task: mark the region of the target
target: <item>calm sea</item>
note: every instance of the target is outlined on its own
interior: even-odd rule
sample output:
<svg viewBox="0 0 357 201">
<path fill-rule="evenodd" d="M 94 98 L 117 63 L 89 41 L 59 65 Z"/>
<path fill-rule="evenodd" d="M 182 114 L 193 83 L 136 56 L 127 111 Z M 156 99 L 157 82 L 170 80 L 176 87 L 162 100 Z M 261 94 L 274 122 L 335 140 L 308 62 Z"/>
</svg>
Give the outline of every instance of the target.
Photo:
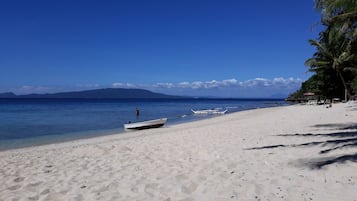
<svg viewBox="0 0 357 201">
<path fill-rule="evenodd" d="M 98 136 L 124 132 L 123 128 L 123 124 L 129 121 L 134 122 L 166 117 L 168 118 L 167 126 L 174 124 L 214 117 L 212 116 L 193 115 L 191 110 L 208 109 L 216 108 L 221 109 L 228 109 L 228 113 L 257 108 L 272 107 L 285 104 L 284 100 L 258 99 L 184 99 L 174 100 L 170 99 L 150 100 L 105 100 L 41 99 L 0 99 L 0 150 L 44 144 Z M 136 117 L 136 108 L 140 109 L 140 116 Z"/>
</svg>

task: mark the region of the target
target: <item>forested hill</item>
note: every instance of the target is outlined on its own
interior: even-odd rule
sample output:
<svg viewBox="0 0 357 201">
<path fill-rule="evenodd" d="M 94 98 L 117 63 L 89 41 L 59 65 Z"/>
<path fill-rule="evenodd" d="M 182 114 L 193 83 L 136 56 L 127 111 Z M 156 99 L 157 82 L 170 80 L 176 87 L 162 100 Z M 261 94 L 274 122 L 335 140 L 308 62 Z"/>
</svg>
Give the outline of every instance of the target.
<svg viewBox="0 0 357 201">
<path fill-rule="evenodd" d="M 4 93 L 0 93 L 0 98 L 25 98 L 29 99 L 36 98 L 61 99 L 166 99 L 175 99 L 184 98 L 186 97 L 168 95 L 159 93 L 155 93 L 148 90 L 140 89 L 135 89 L 113 88 L 108 88 L 104 89 L 100 89 L 83 91 L 73 92 L 66 92 L 46 94 L 36 94 L 20 95 L 16 95 L 11 92 Z"/>
</svg>

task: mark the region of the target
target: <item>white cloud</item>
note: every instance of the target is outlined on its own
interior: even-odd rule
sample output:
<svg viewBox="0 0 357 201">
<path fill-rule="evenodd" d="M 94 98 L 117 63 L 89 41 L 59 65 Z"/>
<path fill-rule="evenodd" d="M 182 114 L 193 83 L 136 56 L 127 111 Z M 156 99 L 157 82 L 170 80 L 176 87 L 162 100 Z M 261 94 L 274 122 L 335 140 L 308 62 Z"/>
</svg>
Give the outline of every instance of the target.
<svg viewBox="0 0 357 201">
<path fill-rule="evenodd" d="M 113 83 L 112 86 L 117 88 L 121 87 L 126 88 L 133 88 L 137 87 L 138 88 L 165 89 L 204 89 L 227 88 L 244 88 L 267 87 L 284 87 L 300 85 L 302 80 L 298 78 L 285 78 L 280 77 L 271 79 L 263 78 L 257 78 L 249 80 L 241 81 L 237 81 L 239 80 L 233 78 L 219 81 L 218 80 L 204 81 L 195 81 L 191 82 L 185 81 L 177 83 L 168 83 L 170 82 L 162 83 L 156 83 L 151 85 L 147 84 L 142 84 L 120 83 Z"/>
<path fill-rule="evenodd" d="M 113 82 L 112 87 L 117 88 L 133 88 L 138 87 L 136 85 L 129 83 L 114 83 Z"/>
<path fill-rule="evenodd" d="M 156 83 L 158 84 L 154 84 L 153 87 L 162 88 L 171 88 L 175 87 L 173 83 Z"/>
<path fill-rule="evenodd" d="M 192 82 L 192 83 L 187 85 L 190 89 L 190 87 L 194 89 L 204 88 L 204 83 L 200 81 L 196 81 Z"/>
<path fill-rule="evenodd" d="M 256 87 L 260 86 L 263 87 L 281 87 L 285 86 L 286 87 L 300 85 L 302 82 L 302 80 L 298 78 L 284 78 L 280 77 L 269 80 L 271 79 L 261 78 L 257 78 L 250 80 L 243 81 L 239 83 L 240 86 L 245 88 Z"/>
<path fill-rule="evenodd" d="M 257 78 L 248 80 L 240 81 L 236 79 L 217 80 L 205 81 L 195 81 L 191 82 L 185 81 L 177 83 L 161 83 L 155 84 L 151 86 L 147 86 L 148 89 L 158 92 L 171 94 L 178 95 L 195 95 L 199 96 L 202 95 L 232 97 L 269 97 L 275 94 L 281 94 L 286 95 L 293 92 L 298 89 L 303 81 L 298 78 L 286 78 L 278 77 L 273 79 L 261 78 Z"/>
<path fill-rule="evenodd" d="M 209 89 L 213 88 L 224 87 L 233 86 L 237 84 L 239 82 L 235 79 L 228 79 L 230 80 L 225 80 L 219 81 L 215 80 L 207 81 L 199 81 L 187 82 L 187 81 L 176 83 L 158 83 L 153 86 L 160 87 L 174 88 L 193 89 Z"/>
<path fill-rule="evenodd" d="M 20 94 L 37 93 L 44 93 L 50 91 L 51 89 L 50 87 L 38 86 L 32 86 L 26 85 L 21 87 L 20 87 L 17 92 Z"/>
<path fill-rule="evenodd" d="M 230 79 L 228 80 L 224 80 L 221 82 L 225 85 L 223 86 L 228 86 L 235 85 L 239 82 L 235 79 Z"/>
<path fill-rule="evenodd" d="M 182 82 L 178 84 L 178 87 L 181 88 L 192 88 L 190 86 L 192 85 L 188 82 Z"/>
<path fill-rule="evenodd" d="M 4 91 L 12 91 L 18 94 L 43 93 L 51 93 L 67 91 L 75 91 L 86 90 L 110 87 L 117 88 L 139 88 L 146 89 L 157 92 L 175 95 L 204 96 L 238 97 L 269 97 L 269 95 L 278 94 L 288 94 L 297 90 L 303 81 L 302 79 L 289 77 L 289 78 L 278 77 L 276 78 L 270 79 L 258 77 L 253 79 L 240 81 L 234 78 L 222 80 L 198 81 L 191 81 L 193 82 L 184 81 L 176 83 L 170 83 L 170 82 L 150 84 L 134 83 L 126 83 L 116 82 L 109 85 L 90 84 L 70 87 L 60 86 L 51 87 L 43 86 L 31 86 L 27 85 L 14 89 Z"/>
</svg>

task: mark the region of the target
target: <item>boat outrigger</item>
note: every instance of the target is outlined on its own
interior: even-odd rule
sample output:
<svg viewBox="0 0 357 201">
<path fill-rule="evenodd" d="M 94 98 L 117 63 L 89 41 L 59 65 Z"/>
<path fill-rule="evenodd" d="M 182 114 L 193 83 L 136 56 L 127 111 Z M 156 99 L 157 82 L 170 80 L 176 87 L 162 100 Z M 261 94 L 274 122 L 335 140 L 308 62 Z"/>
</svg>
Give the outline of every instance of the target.
<svg viewBox="0 0 357 201">
<path fill-rule="evenodd" d="M 161 118 L 159 119 L 158 119 L 146 121 L 131 123 L 124 124 L 124 128 L 126 131 L 133 130 L 140 130 L 154 128 L 158 128 L 164 126 L 164 125 L 167 121 L 167 118 Z"/>
<path fill-rule="evenodd" d="M 228 110 L 221 111 L 217 109 L 213 109 L 201 110 L 195 110 L 191 109 L 191 111 L 195 114 L 203 115 L 216 114 L 225 114 Z"/>
</svg>

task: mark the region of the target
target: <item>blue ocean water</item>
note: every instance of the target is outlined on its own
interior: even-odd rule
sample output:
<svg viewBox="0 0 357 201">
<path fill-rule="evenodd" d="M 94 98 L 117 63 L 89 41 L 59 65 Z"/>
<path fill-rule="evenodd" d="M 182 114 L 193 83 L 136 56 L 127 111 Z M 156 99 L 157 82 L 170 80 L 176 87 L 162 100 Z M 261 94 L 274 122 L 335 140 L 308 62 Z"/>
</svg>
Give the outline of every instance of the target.
<svg viewBox="0 0 357 201">
<path fill-rule="evenodd" d="M 214 117 L 215 116 L 193 115 L 191 110 L 208 109 L 216 108 L 221 109 L 228 109 L 228 113 L 257 108 L 270 107 L 286 104 L 283 100 L 260 99 L 170 99 L 118 100 L 97 100 L 53 99 L 0 99 L 0 150 L 51 143 L 98 136 L 124 132 L 123 128 L 123 124 L 130 121 L 134 122 L 166 117 L 168 118 L 167 126 L 180 123 Z M 141 111 L 139 117 L 136 116 L 136 107 Z"/>
</svg>

